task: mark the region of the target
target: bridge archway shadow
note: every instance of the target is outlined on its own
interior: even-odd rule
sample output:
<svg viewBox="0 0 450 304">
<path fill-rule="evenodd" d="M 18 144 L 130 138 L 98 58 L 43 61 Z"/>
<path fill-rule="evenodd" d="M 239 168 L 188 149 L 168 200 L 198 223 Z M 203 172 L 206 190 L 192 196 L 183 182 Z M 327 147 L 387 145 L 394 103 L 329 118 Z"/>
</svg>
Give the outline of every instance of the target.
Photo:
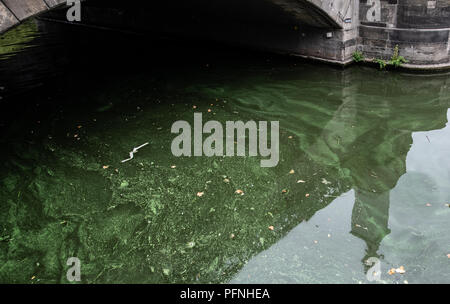
<svg viewBox="0 0 450 304">
<path fill-rule="evenodd" d="M 202 39 L 229 43 L 283 53 L 303 54 L 307 56 L 314 56 L 338 61 L 342 59 L 340 52 L 342 45 L 335 42 L 342 40 L 341 36 L 327 40 L 326 33 L 344 29 L 344 17 L 349 11 L 354 0 L 326 0 L 322 1 L 310 0 L 204 0 L 182 1 L 181 0 L 144 2 L 140 1 L 94 0 L 82 0 L 81 25 L 151 34 L 153 33 L 173 35 L 191 39 Z M 64 0 L 0 0 L 0 32 L 4 32 L 23 21 L 34 16 L 38 16 L 46 20 L 66 22 L 67 5 Z"/>
</svg>

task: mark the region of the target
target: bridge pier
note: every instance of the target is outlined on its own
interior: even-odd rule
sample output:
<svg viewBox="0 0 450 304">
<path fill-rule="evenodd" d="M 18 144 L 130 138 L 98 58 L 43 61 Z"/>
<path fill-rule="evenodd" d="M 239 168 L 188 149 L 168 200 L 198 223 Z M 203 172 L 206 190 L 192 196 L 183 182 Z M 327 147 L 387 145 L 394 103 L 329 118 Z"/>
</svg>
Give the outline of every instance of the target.
<svg viewBox="0 0 450 304">
<path fill-rule="evenodd" d="M 360 0 L 360 13 L 361 23 L 358 36 L 358 48 L 368 57 L 388 59 L 392 56 L 393 50 L 398 44 L 400 54 L 410 62 L 407 66 L 415 68 L 430 69 L 442 67 L 450 67 L 450 0 L 434 0 L 430 1 L 408 0 Z M 369 6 L 371 1 L 373 5 Z M 375 14 L 376 10 L 380 12 Z"/>
</svg>

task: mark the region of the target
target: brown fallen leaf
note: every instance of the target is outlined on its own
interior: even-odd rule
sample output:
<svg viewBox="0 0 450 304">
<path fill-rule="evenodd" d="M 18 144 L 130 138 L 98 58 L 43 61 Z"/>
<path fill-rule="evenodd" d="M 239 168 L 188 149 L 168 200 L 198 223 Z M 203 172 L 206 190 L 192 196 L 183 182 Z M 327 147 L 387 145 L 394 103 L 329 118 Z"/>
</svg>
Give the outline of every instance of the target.
<svg viewBox="0 0 450 304">
<path fill-rule="evenodd" d="M 306 196 L 304 197 L 308 197 L 307 198 L 311 195 L 308 193 L 304 195 Z"/>
<path fill-rule="evenodd" d="M 200 197 L 202 197 L 204 194 L 204 192 L 197 192 L 197 196 Z"/>
<path fill-rule="evenodd" d="M 283 189 L 281 192 L 284 194 L 287 193 L 287 189 Z"/>
<path fill-rule="evenodd" d="M 104 164 L 103 169 L 108 169 L 109 167 L 109 165 L 105 165 Z"/>
<path fill-rule="evenodd" d="M 244 195 L 244 194 L 243 190 L 238 189 L 238 190 L 235 191 L 235 194 Z"/>
<path fill-rule="evenodd" d="M 392 275 L 396 273 L 403 274 L 406 272 L 404 266 L 400 266 L 399 268 L 391 268 L 388 273 L 388 274 Z"/>
<path fill-rule="evenodd" d="M 269 226 L 268 229 L 272 231 L 274 230 L 274 226 Z"/>
</svg>

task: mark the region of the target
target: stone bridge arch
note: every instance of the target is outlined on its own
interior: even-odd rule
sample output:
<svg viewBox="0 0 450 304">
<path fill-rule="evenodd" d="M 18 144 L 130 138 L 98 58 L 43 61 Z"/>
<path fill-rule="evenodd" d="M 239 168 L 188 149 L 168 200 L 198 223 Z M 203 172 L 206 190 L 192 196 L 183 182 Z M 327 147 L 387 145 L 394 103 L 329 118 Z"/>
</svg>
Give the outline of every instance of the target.
<svg viewBox="0 0 450 304">
<path fill-rule="evenodd" d="M 299 20 L 308 25 L 315 27 L 340 29 L 344 28 L 346 18 L 352 16 L 353 0 L 268 0 L 271 2 L 279 6 L 294 16 Z"/>
<path fill-rule="evenodd" d="M 38 15 L 49 10 L 66 3 L 66 0 L 0 0 L 0 34 L 31 17 Z"/>
<path fill-rule="evenodd" d="M 270 2 L 280 7 L 304 24 L 320 28 L 329 28 L 340 29 L 344 27 L 344 20 L 349 10 L 353 0 L 260 0 L 261 2 L 265 1 Z M 23 21 L 31 17 L 36 16 L 66 3 L 66 0 L 0 0 L 0 34 Z"/>
</svg>

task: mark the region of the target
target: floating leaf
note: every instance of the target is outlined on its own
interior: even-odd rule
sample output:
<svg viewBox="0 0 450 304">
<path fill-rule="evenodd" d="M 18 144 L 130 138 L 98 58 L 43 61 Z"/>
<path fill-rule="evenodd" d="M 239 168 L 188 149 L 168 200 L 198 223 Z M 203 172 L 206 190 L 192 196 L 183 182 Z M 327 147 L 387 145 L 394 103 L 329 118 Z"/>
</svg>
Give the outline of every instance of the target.
<svg viewBox="0 0 450 304">
<path fill-rule="evenodd" d="M 244 195 L 244 194 L 243 190 L 238 189 L 238 190 L 235 191 L 235 194 Z"/>
<path fill-rule="evenodd" d="M 400 266 L 399 268 L 391 268 L 388 273 L 388 274 L 392 275 L 396 273 L 403 274 L 406 272 L 404 266 Z"/>
</svg>

